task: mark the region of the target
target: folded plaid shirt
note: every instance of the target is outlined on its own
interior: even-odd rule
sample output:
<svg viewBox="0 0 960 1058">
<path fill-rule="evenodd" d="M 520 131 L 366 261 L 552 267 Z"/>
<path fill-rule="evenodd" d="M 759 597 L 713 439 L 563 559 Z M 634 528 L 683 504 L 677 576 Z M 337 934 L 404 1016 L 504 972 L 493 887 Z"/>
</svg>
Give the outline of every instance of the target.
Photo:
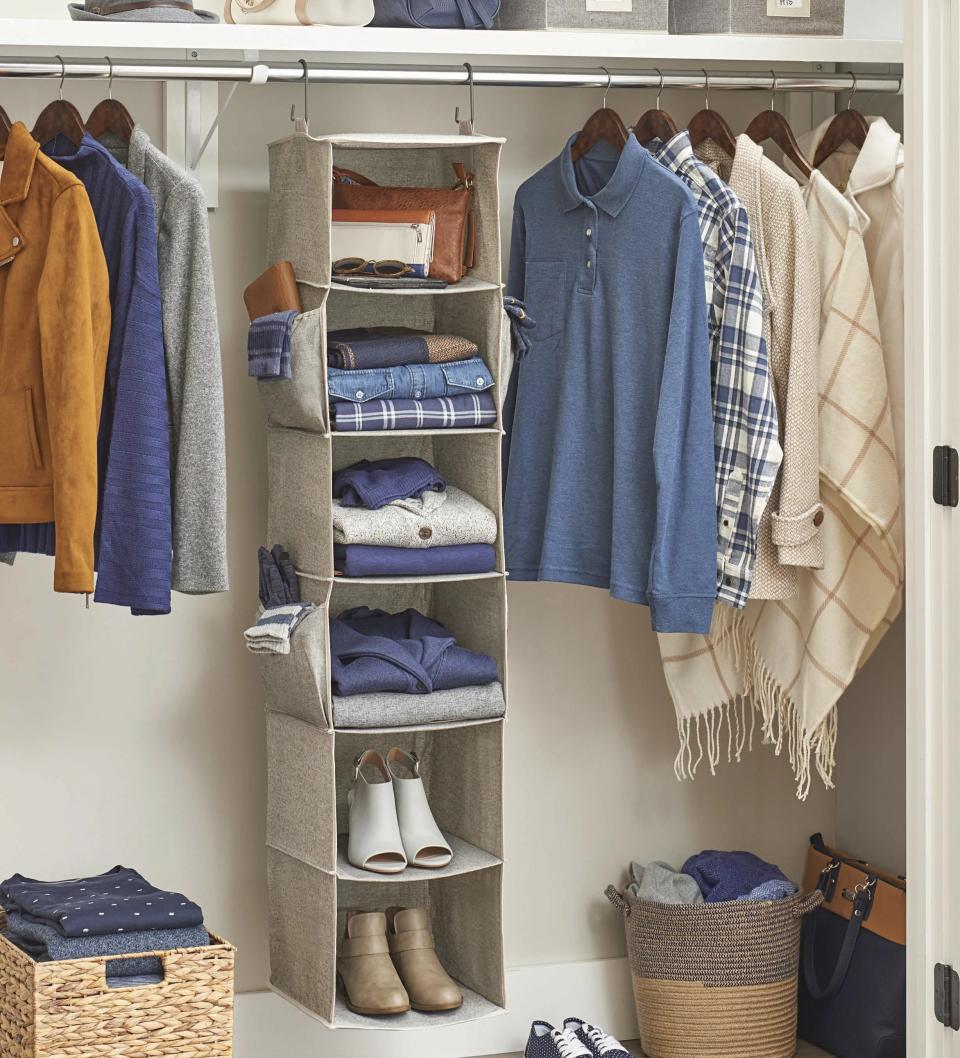
<svg viewBox="0 0 960 1058">
<path fill-rule="evenodd" d="M 291 351 L 293 322 L 298 314 L 295 309 L 258 318 L 251 324 L 248 337 L 248 376 L 264 379 L 292 379 Z"/>
<path fill-rule="evenodd" d="M 694 153 L 687 131 L 681 131 L 666 144 L 656 140 L 648 146 L 655 158 L 691 189 L 697 202 L 705 259 L 705 274 L 713 374 L 713 399 L 718 518 L 718 599 L 741 609 L 746 604 L 751 586 L 759 522 L 773 489 L 782 459 L 778 418 L 765 339 L 762 294 L 747 213 L 734 192 Z"/>
<path fill-rule="evenodd" d="M 331 405 L 333 428 L 338 431 L 376 431 L 482 427 L 494 425 L 497 417 L 496 405 L 489 391 L 483 393 L 424 399 L 371 400 L 365 403 L 337 402 Z"/>
</svg>

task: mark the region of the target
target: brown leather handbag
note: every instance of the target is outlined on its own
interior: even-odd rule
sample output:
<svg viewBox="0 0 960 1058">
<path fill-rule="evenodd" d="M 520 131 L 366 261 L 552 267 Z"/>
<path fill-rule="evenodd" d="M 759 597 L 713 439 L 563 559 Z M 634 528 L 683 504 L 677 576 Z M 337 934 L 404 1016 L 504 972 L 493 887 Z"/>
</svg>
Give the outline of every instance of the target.
<svg viewBox="0 0 960 1058">
<path fill-rule="evenodd" d="M 453 283 L 459 282 L 474 265 L 476 241 L 476 216 L 473 201 L 474 175 L 467 172 L 463 163 L 452 163 L 457 181 L 450 189 L 410 187 L 382 187 L 363 175 L 347 169 L 333 167 L 333 205 L 334 209 L 367 210 L 433 210 L 436 216 L 433 258 L 430 267 L 430 277 Z"/>
</svg>

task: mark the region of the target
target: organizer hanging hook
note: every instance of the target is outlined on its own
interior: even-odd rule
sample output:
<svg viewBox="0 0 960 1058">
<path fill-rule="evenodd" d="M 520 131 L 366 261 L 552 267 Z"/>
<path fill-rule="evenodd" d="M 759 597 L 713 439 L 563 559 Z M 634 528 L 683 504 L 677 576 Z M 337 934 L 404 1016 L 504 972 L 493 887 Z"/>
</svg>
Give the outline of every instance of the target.
<svg viewBox="0 0 960 1058">
<path fill-rule="evenodd" d="M 851 93 L 848 102 L 847 109 L 851 111 L 854 98 L 858 90 L 858 81 L 855 72 L 849 71 L 852 79 L 852 84 Z"/>
<path fill-rule="evenodd" d="M 661 97 L 664 84 L 664 79 L 662 71 L 663 70 L 657 69 L 657 73 L 659 78 L 656 101 L 656 108 L 659 112 L 661 108 Z"/>
<path fill-rule="evenodd" d="M 64 85 L 66 78 L 66 67 L 64 59 L 59 54 L 54 57 L 59 61 L 61 68 L 61 75 L 58 93 L 59 101 L 63 102 Z"/>
<path fill-rule="evenodd" d="M 110 56 L 105 56 L 105 59 L 108 64 L 109 69 L 108 94 L 108 100 L 113 101 L 114 66 Z"/>
<path fill-rule="evenodd" d="M 303 68 L 304 102 L 303 125 L 309 131 L 309 96 L 308 92 L 309 82 L 309 63 L 302 58 L 297 61 Z M 291 105 L 291 122 L 296 122 L 296 104 Z"/>
<path fill-rule="evenodd" d="M 604 66 L 599 67 L 607 74 L 607 83 L 603 92 L 603 108 L 607 109 L 607 96 L 612 84 L 612 76 L 609 70 Z"/>
<path fill-rule="evenodd" d="M 473 135 L 475 128 L 475 87 L 473 65 L 469 62 L 464 62 L 463 65 L 466 69 L 468 74 L 469 98 L 469 107 L 470 111 L 469 124 L 469 134 Z M 461 125 L 460 116 L 460 108 L 458 105 L 455 110 L 455 123 L 459 126 Z"/>
<path fill-rule="evenodd" d="M 778 85 L 778 78 L 774 70 L 771 69 L 772 84 L 771 85 L 771 95 L 770 110 L 772 113 L 775 109 L 775 101 Z"/>
<path fill-rule="evenodd" d="M 711 109 L 709 100 L 710 82 L 710 77 L 708 71 L 704 68 L 702 68 L 704 79 L 705 105 L 704 109 L 708 111 Z"/>
</svg>

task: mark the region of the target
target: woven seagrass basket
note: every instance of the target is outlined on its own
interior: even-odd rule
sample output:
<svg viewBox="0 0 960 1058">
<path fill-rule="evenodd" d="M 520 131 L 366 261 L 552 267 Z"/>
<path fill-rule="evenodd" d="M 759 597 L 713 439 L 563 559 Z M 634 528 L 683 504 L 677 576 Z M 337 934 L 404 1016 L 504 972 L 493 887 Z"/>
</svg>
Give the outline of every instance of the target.
<svg viewBox="0 0 960 1058">
<path fill-rule="evenodd" d="M 822 902 L 822 892 L 775 901 L 744 901 L 694 905 L 630 904 L 613 885 L 604 894 L 623 915 L 642 1047 L 648 1058 L 792 1058 L 796 1051 L 797 995 L 802 919 Z"/>
<path fill-rule="evenodd" d="M 5 1058 L 228 1058 L 232 1055 L 234 947 L 210 933 L 210 947 L 152 953 L 163 965 L 164 981 L 138 987 L 112 989 L 106 984 L 106 963 L 119 957 L 63 961 L 37 962 L 0 935 L 0 1057 Z M 0 928 L 5 924 L 0 910 Z"/>
</svg>

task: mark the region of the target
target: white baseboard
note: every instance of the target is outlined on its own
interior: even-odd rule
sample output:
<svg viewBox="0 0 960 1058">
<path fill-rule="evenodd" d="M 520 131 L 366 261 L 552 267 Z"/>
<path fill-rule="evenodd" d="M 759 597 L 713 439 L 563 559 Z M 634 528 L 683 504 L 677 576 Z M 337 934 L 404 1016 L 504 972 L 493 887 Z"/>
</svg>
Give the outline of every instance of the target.
<svg viewBox="0 0 960 1058">
<path fill-rule="evenodd" d="M 265 992 L 237 995 L 236 1004 L 235 1058 L 385 1058 L 471 1058 L 522 1051 L 533 1019 L 545 1019 L 558 1026 L 566 1016 L 577 1016 L 595 1022 L 622 1040 L 635 1039 L 637 1028 L 629 968 L 625 958 L 583 962 L 526 966 L 507 970 L 508 1013 L 493 1018 L 440 1029 L 384 1033 L 364 1030 L 331 1030 L 276 994 Z"/>
</svg>

